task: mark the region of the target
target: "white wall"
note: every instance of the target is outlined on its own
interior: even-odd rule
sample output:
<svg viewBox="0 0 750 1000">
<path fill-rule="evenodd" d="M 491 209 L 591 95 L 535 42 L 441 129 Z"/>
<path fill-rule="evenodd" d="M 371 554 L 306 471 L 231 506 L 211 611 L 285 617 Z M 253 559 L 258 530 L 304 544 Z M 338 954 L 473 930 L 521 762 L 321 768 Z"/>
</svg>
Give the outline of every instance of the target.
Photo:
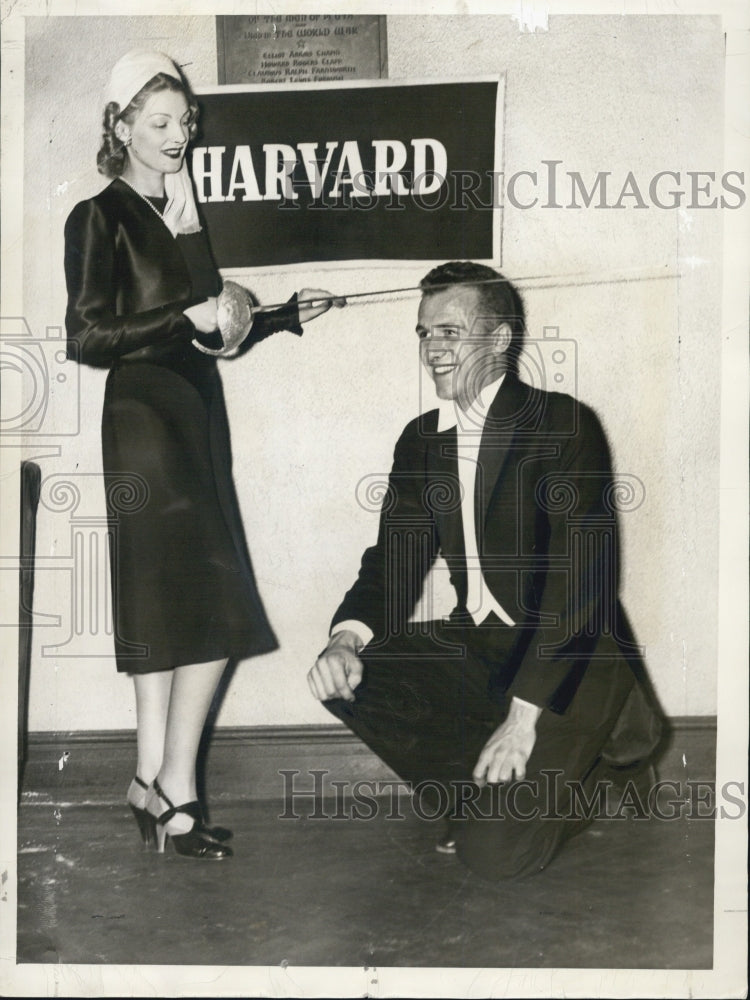
<svg viewBox="0 0 750 1000">
<path fill-rule="evenodd" d="M 714 713 L 717 633 L 717 543 L 721 213 L 717 211 L 519 209 L 505 209 L 502 267 L 510 277 L 586 272 L 603 283 L 531 290 L 526 297 L 532 338 L 551 324 L 578 343 L 578 395 L 598 410 L 609 432 L 618 471 L 638 476 L 647 491 L 644 505 L 624 517 L 624 598 L 664 705 L 671 714 Z M 389 468 L 392 445 L 402 425 L 422 407 L 414 325 L 416 297 L 332 311 L 310 327 L 301 341 L 285 333 L 263 343 L 241 362 L 222 365 L 233 433 L 235 476 L 261 592 L 282 645 L 277 653 L 239 665 L 222 708 L 220 725 L 326 723 L 330 717 L 309 696 L 304 674 L 324 641 L 330 616 L 356 572 L 361 551 L 374 537 L 377 518 L 359 507 L 353 495 L 361 477 Z M 722 170 L 723 41 L 718 20 L 710 18 L 551 18 L 548 33 L 522 34 L 509 17 L 388 17 L 389 68 L 391 78 L 461 77 L 507 72 L 504 171 L 541 170 L 541 160 L 552 159 L 588 178 L 605 169 L 622 182 L 629 170 L 646 183 L 657 170 Z M 35 335 L 65 318 L 62 224 L 73 205 L 104 184 L 95 169 L 102 88 L 113 60 L 133 45 L 152 45 L 175 55 L 196 87 L 216 83 L 215 29 L 211 17 L 80 18 L 28 18 L 26 32 L 24 306 Z M 30 715 L 31 730 L 126 728 L 135 724 L 130 682 L 115 673 L 107 635 L 81 636 L 75 657 L 42 653 L 69 635 L 71 610 L 70 512 L 50 509 L 50 499 L 39 511 L 36 610 L 62 620 L 34 632 Z M 81 369 L 81 433 L 59 440 L 60 455 L 29 443 L 46 476 L 76 477 L 84 492 L 76 515 L 103 516 L 98 428 L 105 373 Z M 242 275 L 264 301 L 277 301 L 305 284 L 347 292 L 416 283 L 424 267 L 352 268 Z M 683 273 L 679 280 L 607 283 L 607 276 L 634 268 L 655 273 L 670 267 Z M 50 413 L 59 430 L 69 419 L 69 400 L 57 392 Z"/>
</svg>

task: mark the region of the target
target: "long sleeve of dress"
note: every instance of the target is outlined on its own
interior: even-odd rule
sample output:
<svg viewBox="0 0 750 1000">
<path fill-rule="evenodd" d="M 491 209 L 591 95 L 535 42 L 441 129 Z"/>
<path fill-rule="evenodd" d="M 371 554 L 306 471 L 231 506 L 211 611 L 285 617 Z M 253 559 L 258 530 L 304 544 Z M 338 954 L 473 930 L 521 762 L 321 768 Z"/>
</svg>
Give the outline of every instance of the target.
<svg viewBox="0 0 750 1000">
<path fill-rule="evenodd" d="M 238 355 L 244 354 L 256 344 L 277 332 L 284 331 L 292 332 L 300 337 L 304 331 L 300 323 L 297 302 L 297 293 L 294 293 L 285 305 L 271 312 L 256 314 L 250 333 L 239 349 Z"/>
<path fill-rule="evenodd" d="M 195 335 L 195 327 L 182 311 L 197 300 L 186 298 L 141 311 L 118 314 L 117 301 L 118 276 L 115 272 L 115 236 L 106 217 L 97 204 L 92 200 L 79 203 L 70 214 L 65 227 L 65 269 L 68 297 L 66 324 L 70 356 L 84 363 L 96 366 L 107 366 L 120 357 L 135 351 L 177 337 L 186 338 Z"/>
<path fill-rule="evenodd" d="M 262 340 L 274 333 L 281 331 L 291 332 L 299 336 L 304 332 L 300 323 L 298 305 L 298 297 L 296 291 L 285 304 L 272 312 L 259 314 L 253 326 L 252 336 L 255 341 Z"/>
</svg>

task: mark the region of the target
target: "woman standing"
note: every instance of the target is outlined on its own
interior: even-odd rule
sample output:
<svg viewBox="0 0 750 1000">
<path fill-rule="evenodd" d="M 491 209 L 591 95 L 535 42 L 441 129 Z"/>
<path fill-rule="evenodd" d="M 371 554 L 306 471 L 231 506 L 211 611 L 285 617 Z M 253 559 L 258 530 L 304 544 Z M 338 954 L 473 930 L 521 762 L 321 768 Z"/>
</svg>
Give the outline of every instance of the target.
<svg viewBox="0 0 750 1000">
<path fill-rule="evenodd" d="M 173 60 L 160 53 L 136 49 L 116 63 L 109 82 L 102 144 L 97 160 L 101 172 L 114 179 L 101 193 L 73 208 L 65 227 L 65 266 L 68 295 L 66 322 L 70 356 L 86 364 L 109 367 L 102 415 L 102 448 L 111 542 L 111 563 L 117 670 L 133 675 L 136 695 L 138 762 L 127 796 L 145 842 L 162 851 L 169 837 L 180 854 L 216 861 L 230 856 L 229 831 L 206 827 L 196 796 L 196 755 L 207 712 L 229 658 L 248 658 L 277 648 L 253 576 L 232 479 L 229 433 L 222 388 L 215 358 L 195 348 L 193 341 L 201 336 L 209 347 L 217 326 L 217 298 L 222 287 L 196 207 L 184 154 L 194 133 L 198 105 Z M 297 306 L 295 298 L 282 310 L 257 317 L 244 348 L 283 328 L 301 334 L 300 321 L 313 318 L 331 305 L 330 293 L 305 289 L 300 298 L 324 300 L 319 306 Z M 115 502 L 124 489 L 132 497 L 125 513 Z"/>
</svg>

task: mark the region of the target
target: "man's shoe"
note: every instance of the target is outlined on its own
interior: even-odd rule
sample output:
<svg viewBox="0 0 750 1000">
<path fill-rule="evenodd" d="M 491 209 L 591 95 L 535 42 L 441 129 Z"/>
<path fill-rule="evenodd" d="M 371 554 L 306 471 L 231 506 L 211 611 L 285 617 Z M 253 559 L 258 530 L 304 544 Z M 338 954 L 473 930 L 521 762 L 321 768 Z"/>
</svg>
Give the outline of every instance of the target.
<svg viewBox="0 0 750 1000">
<path fill-rule="evenodd" d="M 450 855 L 456 855 L 456 840 L 452 835 L 446 834 L 435 844 L 435 850 L 439 853 Z"/>
<path fill-rule="evenodd" d="M 444 821 L 444 832 L 442 836 L 435 845 L 435 850 L 439 853 L 450 855 L 455 855 L 457 849 L 456 845 L 455 828 L 454 824 L 451 820 L 446 818 Z"/>
<path fill-rule="evenodd" d="M 442 836 L 435 846 L 435 850 L 440 854 L 456 854 L 456 840 L 447 833 L 443 838 Z"/>
</svg>

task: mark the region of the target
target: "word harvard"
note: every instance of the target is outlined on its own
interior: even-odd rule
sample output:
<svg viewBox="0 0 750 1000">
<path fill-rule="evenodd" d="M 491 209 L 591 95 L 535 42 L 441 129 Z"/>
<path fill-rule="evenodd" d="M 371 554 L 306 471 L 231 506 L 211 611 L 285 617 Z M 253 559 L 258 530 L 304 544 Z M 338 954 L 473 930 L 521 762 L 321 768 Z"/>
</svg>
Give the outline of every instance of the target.
<svg viewBox="0 0 750 1000">
<path fill-rule="evenodd" d="M 237 145 L 228 157 L 226 146 L 195 147 L 192 156 L 192 173 L 200 202 L 249 201 L 298 199 L 300 190 L 307 189 L 312 198 L 320 198 L 330 185 L 330 197 L 336 199 L 348 193 L 352 196 L 434 195 L 445 182 L 447 173 L 447 150 L 439 140 L 431 138 L 413 138 L 407 145 L 399 140 L 372 140 L 363 151 L 356 140 L 326 142 L 323 149 L 317 142 L 300 142 L 293 146 L 281 143 L 266 143 L 252 153 L 250 145 Z M 227 175 L 224 166 L 231 158 L 231 167 Z M 262 190 L 259 177 L 264 180 Z"/>
</svg>

